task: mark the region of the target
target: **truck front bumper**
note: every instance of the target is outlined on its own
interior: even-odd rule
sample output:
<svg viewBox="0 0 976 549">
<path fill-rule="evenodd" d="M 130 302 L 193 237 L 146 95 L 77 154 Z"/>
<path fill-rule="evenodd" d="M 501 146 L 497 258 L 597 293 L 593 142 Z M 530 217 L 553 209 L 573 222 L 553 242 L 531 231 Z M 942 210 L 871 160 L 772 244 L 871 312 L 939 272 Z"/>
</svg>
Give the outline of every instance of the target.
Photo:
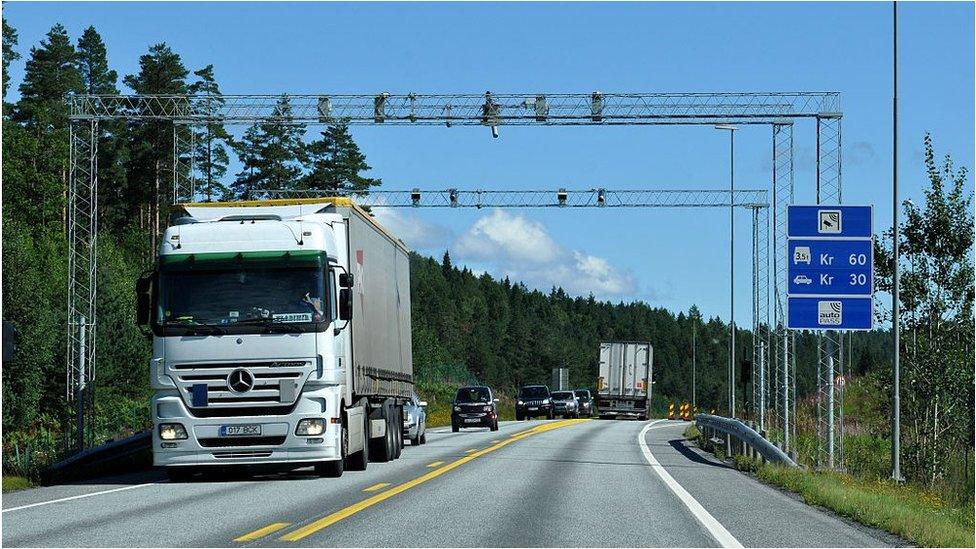
<svg viewBox="0 0 976 549">
<path fill-rule="evenodd" d="M 329 408 L 336 408 L 339 401 L 335 388 L 329 387 L 301 395 L 293 413 L 286 415 L 257 415 L 203 418 L 194 416 L 177 393 L 159 393 L 151 400 L 154 415 L 153 438 L 153 463 L 157 466 L 186 466 L 244 464 L 296 464 L 340 459 L 339 439 L 342 424 L 331 422 L 337 411 Z M 325 432 L 315 436 L 299 436 L 295 434 L 297 423 L 304 418 L 322 418 L 325 422 Z M 260 425 L 260 436 L 221 437 L 222 426 Z M 160 424 L 180 423 L 185 429 L 187 438 L 179 440 L 163 440 L 160 436 Z"/>
</svg>

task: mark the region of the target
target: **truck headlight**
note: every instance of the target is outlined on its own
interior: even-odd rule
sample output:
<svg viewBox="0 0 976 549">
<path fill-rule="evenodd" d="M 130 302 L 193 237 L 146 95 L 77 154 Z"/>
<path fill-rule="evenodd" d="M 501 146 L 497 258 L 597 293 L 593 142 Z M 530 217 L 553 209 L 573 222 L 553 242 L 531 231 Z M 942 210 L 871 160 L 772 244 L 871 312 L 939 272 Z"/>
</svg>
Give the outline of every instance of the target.
<svg viewBox="0 0 976 549">
<path fill-rule="evenodd" d="M 164 423 L 159 425 L 159 435 L 161 440 L 178 440 L 187 439 L 188 436 L 184 426 L 179 423 Z"/>
<path fill-rule="evenodd" d="M 295 434 L 299 436 L 314 436 L 321 435 L 325 430 L 325 420 L 321 418 L 307 418 L 299 421 L 296 427 Z"/>
<path fill-rule="evenodd" d="M 521 400 L 518 400 L 517 403 L 517 405 L 521 405 L 520 406 L 524 404 L 525 403 Z"/>
<path fill-rule="evenodd" d="M 453 410 L 456 412 L 460 412 L 461 411 L 461 407 L 459 406 L 454 406 Z"/>
</svg>

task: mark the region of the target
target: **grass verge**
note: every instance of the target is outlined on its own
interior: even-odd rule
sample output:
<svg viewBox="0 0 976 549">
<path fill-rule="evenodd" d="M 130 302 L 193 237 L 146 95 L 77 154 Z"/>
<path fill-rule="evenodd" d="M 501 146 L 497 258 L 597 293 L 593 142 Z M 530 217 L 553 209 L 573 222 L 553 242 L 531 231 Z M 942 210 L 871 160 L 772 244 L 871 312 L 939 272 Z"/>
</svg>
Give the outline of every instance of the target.
<svg viewBox="0 0 976 549">
<path fill-rule="evenodd" d="M 767 464 L 758 469 L 757 476 L 765 482 L 799 494 L 807 504 L 822 506 L 862 524 L 890 532 L 921 546 L 942 547 L 975 547 L 973 508 L 952 507 L 937 494 L 909 485 L 900 485 L 889 482 L 864 480 L 840 473 L 812 471 L 788 468 Z"/>
<path fill-rule="evenodd" d="M 32 482 L 27 478 L 19 476 L 10 476 L 4 475 L 2 478 L 2 492 L 4 493 L 26 489 L 33 486 Z"/>
</svg>

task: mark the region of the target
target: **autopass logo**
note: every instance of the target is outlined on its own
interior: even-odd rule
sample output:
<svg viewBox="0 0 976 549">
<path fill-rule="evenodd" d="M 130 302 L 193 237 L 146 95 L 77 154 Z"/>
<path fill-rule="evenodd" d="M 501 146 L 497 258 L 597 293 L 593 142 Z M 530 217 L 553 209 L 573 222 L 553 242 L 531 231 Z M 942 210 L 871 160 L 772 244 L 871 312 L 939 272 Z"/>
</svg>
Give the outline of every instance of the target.
<svg viewBox="0 0 976 549">
<path fill-rule="evenodd" d="M 838 301 L 818 301 L 818 324 L 826 326 L 841 325 L 842 323 L 842 303 Z"/>
</svg>

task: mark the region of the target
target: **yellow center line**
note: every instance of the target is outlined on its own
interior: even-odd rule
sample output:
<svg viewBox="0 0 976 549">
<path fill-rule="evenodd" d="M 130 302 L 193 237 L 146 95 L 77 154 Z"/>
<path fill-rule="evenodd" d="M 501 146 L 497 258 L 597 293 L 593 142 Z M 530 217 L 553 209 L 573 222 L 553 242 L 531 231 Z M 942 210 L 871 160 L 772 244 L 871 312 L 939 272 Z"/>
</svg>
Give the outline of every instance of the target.
<svg viewBox="0 0 976 549">
<path fill-rule="evenodd" d="M 363 491 L 366 492 L 371 492 L 379 490 L 388 486 L 390 486 L 390 483 L 378 483 L 364 489 Z"/>
<path fill-rule="evenodd" d="M 443 461 L 436 461 L 427 465 L 428 468 L 435 468 L 443 464 L 445 462 Z"/>
<path fill-rule="evenodd" d="M 244 542 L 256 540 L 271 534 L 288 526 L 292 523 L 280 522 L 278 523 L 273 523 L 259 529 L 258 529 L 234 539 L 235 542 Z"/>
<path fill-rule="evenodd" d="M 476 451 L 414 479 L 384 491 L 319 519 L 307 525 L 278 538 L 283 541 L 298 541 L 348 517 L 430 480 L 473 460 L 503 447 L 516 441 L 532 435 L 589 420 L 580 420 L 566 420 L 540 425 L 536 427 L 519 433 L 510 438 L 492 446 Z"/>
</svg>

